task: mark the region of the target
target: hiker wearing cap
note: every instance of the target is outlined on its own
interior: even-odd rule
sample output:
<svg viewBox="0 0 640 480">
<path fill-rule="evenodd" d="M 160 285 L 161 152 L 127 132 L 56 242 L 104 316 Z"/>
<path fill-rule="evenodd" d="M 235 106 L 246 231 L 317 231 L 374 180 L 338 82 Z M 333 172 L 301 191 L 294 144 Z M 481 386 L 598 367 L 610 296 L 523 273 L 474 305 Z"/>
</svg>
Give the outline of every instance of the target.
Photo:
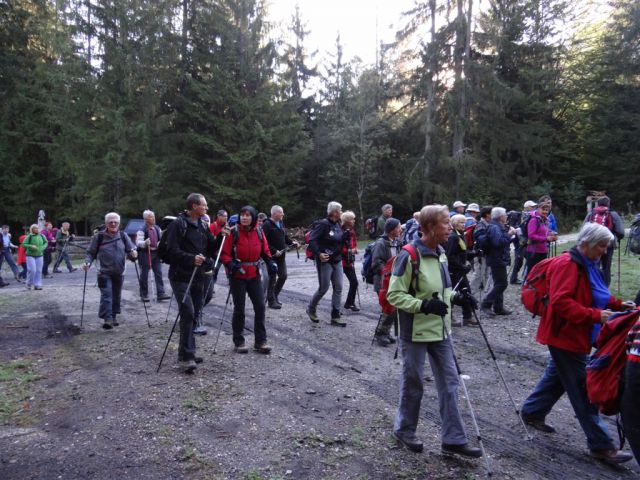
<svg viewBox="0 0 640 480">
<path fill-rule="evenodd" d="M 464 229 L 466 229 L 473 225 L 477 224 L 477 217 L 480 212 L 480 206 L 476 203 L 470 203 L 467 207 L 465 213 L 464 212 L 465 220 Z"/>
<path fill-rule="evenodd" d="M 211 268 L 207 258 L 214 258 L 225 235 L 229 234 L 229 229 L 223 229 L 218 237 L 214 237 L 202 220 L 208 209 L 206 198 L 198 193 L 190 193 L 186 200 L 186 210 L 177 215 L 176 219 L 171 222 L 164 233 L 166 240 L 167 256 L 170 265 L 168 276 L 174 294 L 180 308 L 180 337 L 178 351 L 178 364 L 183 373 L 192 373 L 196 368 L 198 363 L 202 362 L 202 357 L 197 357 L 194 330 L 197 324 L 197 320 L 203 307 L 204 287 L 207 278 L 206 271 Z"/>
<path fill-rule="evenodd" d="M 464 214 L 465 210 L 466 204 L 461 201 L 458 200 L 453 203 L 453 209 L 449 214 L 450 218 L 451 217 L 456 214 Z"/>
<path fill-rule="evenodd" d="M 358 252 L 357 247 L 357 235 L 355 229 L 355 222 L 356 216 L 354 212 L 350 211 L 342 212 L 341 219 L 343 232 L 342 259 L 342 263 L 343 271 L 349 282 L 349 288 L 344 308 L 357 312 L 360 310 L 355 303 L 358 286 L 358 281 L 355 269 L 355 259 Z"/>
<path fill-rule="evenodd" d="M 373 279 L 374 285 L 374 290 L 377 295 L 381 287 L 382 281 L 381 273 L 385 265 L 390 258 L 397 255 L 402 246 L 399 238 L 402 232 L 400 220 L 392 217 L 387 219 L 385 223 L 384 234 L 377 239 L 373 247 L 371 268 L 374 273 Z M 391 327 L 395 318 L 394 314 L 388 315 L 382 312 L 378 324 L 375 334 L 375 339 L 380 346 L 386 346 L 390 344 L 395 343 L 395 339 L 390 335 Z"/>
<path fill-rule="evenodd" d="M 100 290 L 100 300 L 98 316 L 104 322 L 102 327 L 107 330 L 119 324 L 116 317 L 121 313 L 121 294 L 124 280 L 125 264 L 126 259 L 135 260 L 137 256 L 137 252 L 133 243 L 125 233 L 120 231 L 120 216 L 114 212 L 105 214 L 105 230 L 99 232 L 93 236 L 87 251 L 83 268 L 85 272 L 89 270 L 93 261 L 98 259 L 97 276 L 97 283 Z"/>
<path fill-rule="evenodd" d="M 259 267 L 259 261 L 263 260 L 272 274 L 277 274 L 277 264 L 272 260 L 265 234 L 258 225 L 258 212 L 251 206 L 247 205 L 240 209 L 239 222 L 231 237 L 231 241 L 224 243 L 221 255 L 221 260 L 229 273 L 229 283 L 234 306 L 232 321 L 234 351 L 245 355 L 248 351 L 243 334 L 245 323 L 245 303 L 247 295 L 253 304 L 254 316 L 254 350 L 263 354 L 271 353 L 271 348 L 267 343 L 267 334 L 265 324 L 265 303 L 264 294 Z"/>
<path fill-rule="evenodd" d="M 611 295 L 598 268 L 598 262 L 613 237 L 610 231 L 601 225 L 590 223 L 583 225 L 578 235 L 577 245 L 555 259 L 547 269 L 548 303 L 538 327 L 536 338 L 537 342 L 547 346 L 550 353 L 550 357 L 542 378 L 522 405 L 521 414 L 524 421 L 540 431 L 552 433 L 556 430 L 544 420 L 560 398 L 566 392 L 579 423 L 586 436 L 591 456 L 609 463 L 616 464 L 631 460 L 632 454 L 616 450 L 605 423 L 598 413 L 598 408 L 589 402 L 586 389 L 586 364 L 591 350 L 594 327 L 607 322 L 613 310 L 619 311 L 631 306 L 633 302 L 624 303 Z"/>
<path fill-rule="evenodd" d="M 272 259 L 276 262 L 278 269 L 277 274 L 269 275 L 268 294 L 268 306 L 273 309 L 279 309 L 283 306 L 279 299 L 279 295 L 287 279 L 286 252 L 289 248 L 295 248 L 299 247 L 298 242 L 291 240 L 286 232 L 283 221 L 284 215 L 284 211 L 282 207 L 278 205 L 271 206 L 271 217 L 264 221 L 262 227 L 267 240 Z"/>
<path fill-rule="evenodd" d="M 308 306 L 306 312 L 312 322 L 318 323 L 319 319 L 316 312 L 317 306 L 332 284 L 333 289 L 331 304 L 331 324 L 335 326 L 346 327 L 346 323 L 341 317 L 340 311 L 343 282 L 342 257 L 343 231 L 340 222 L 342 211 L 342 204 L 331 200 L 327 207 L 327 217 L 315 223 L 310 235 L 309 248 L 316 259 L 315 263 L 318 275 L 319 285 Z"/>
<path fill-rule="evenodd" d="M 450 218 L 452 229 L 445 247 L 445 252 L 447 256 L 449 272 L 451 276 L 452 285 L 458 285 L 457 291 L 461 291 L 465 288 L 470 289 L 469 282 L 466 275 L 470 272 L 472 268 L 468 261 L 468 255 L 467 246 L 464 237 L 464 227 L 466 220 L 465 215 L 456 214 Z M 462 321 L 455 321 L 452 314 L 452 326 L 457 327 L 469 325 L 477 325 L 472 313 L 471 305 L 467 303 L 462 305 L 463 317 Z"/>
<path fill-rule="evenodd" d="M 600 198 L 596 202 L 596 206 L 592 211 L 588 213 L 584 220 L 584 223 L 593 222 L 603 225 L 609 229 L 615 237 L 600 260 L 600 266 L 603 273 L 606 284 L 610 286 L 611 280 L 611 267 L 612 261 L 616 247 L 616 240 L 618 243 L 625 237 L 625 231 L 623 221 L 618 213 L 610 209 L 610 198 L 605 196 Z"/>
<path fill-rule="evenodd" d="M 376 231 L 378 235 L 383 234 L 380 232 L 384 232 L 385 224 L 386 220 L 392 217 L 393 211 L 393 206 L 390 204 L 386 204 L 381 207 L 381 214 L 378 218 Z"/>
<path fill-rule="evenodd" d="M 491 211 L 491 222 L 487 230 L 487 248 L 485 255 L 487 265 L 490 269 L 493 283 L 493 287 L 489 293 L 482 299 L 482 310 L 485 315 L 492 317 L 496 315 L 509 315 L 512 313 L 504 308 L 504 292 L 508 286 L 507 273 L 507 268 L 510 264 L 510 250 L 511 236 L 515 234 L 515 229 L 506 225 L 507 219 L 506 209 L 499 207 L 494 207 Z"/>
<path fill-rule="evenodd" d="M 549 243 L 557 241 L 557 237 L 550 227 L 548 217 L 551 210 L 551 204 L 544 202 L 538 204 L 537 209 L 531 213 L 527 226 L 527 242 L 526 249 L 527 263 L 526 268 L 529 273 L 535 265 L 541 261 L 547 258 L 549 251 Z"/>
<path fill-rule="evenodd" d="M 448 208 L 442 205 L 430 205 L 422 208 L 420 215 L 421 239 L 402 249 L 396 258 L 391 274 L 387 298 L 390 303 L 398 309 L 400 328 L 399 338 L 402 367 L 399 404 L 393 428 L 394 435 L 399 442 L 413 452 L 422 452 L 423 444 L 416 436 L 424 387 L 425 361 L 428 356 L 438 395 L 438 403 L 442 426 L 441 433 L 442 451 L 472 457 L 482 456 L 481 449 L 468 446 L 468 440 L 458 406 L 459 402 L 459 381 L 451 338 L 450 309 L 453 295 L 451 279 L 448 273 L 446 255 L 441 245 L 446 242 L 451 231 Z"/>
<path fill-rule="evenodd" d="M 531 212 L 536 209 L 537 205 L 534 201 L 528 200 L 524 203 L 520 218 L 521 216 L 520 223 L 516 229 L 516 233 L 514 241 L 514 264 L 510 278 L 510 284 L 517 285 L 522 283 L 519 279 L 519 272 L 526 260 L 526 252 L 528 231 L 526 231 Z M 527 270 L 525 267 L 525 274 Z"/>
</svg>

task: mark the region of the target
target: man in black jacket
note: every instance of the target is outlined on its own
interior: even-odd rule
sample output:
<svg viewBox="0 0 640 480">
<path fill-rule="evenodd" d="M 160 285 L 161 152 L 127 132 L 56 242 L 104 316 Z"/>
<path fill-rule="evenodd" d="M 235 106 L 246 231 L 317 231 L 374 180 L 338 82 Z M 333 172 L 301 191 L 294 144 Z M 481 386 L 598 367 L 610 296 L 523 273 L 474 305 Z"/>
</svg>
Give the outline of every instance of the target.
<svg viewBox="0 0 640 480">
<path fill-rule="evenodd" d="M 283 222 L 284 212 L 282 207 L 278 205 L 274 205 L 271 209 L 271 217 L 265 220 L 262 225 L 262 228 L 268 243 L 271 255 L 277 265 L 278 269 L 277 273 L 270 273 L 267 298 L 269 308 L 276 309 L 280 309 L 282 305 L 279 299 L 279 295 L 287 278 L 287 272 L 285 256 L 288 247 L 299 247 L 298 243 L 290 239 L 287 234 Z"/>
<path fill-rule="evenodd" d="M 208 207 L 205 197 L 197 193 L 192 193 L 187 197 L 186 204 L 187 210 L 179 215 L 168 227 L 165 233 L 167 250 L 167 256 L 170 260 L 169 279 L 176 299 L 180 306 L 180 338 L 178 354 L 179 365 L 183 372 L 192 373 L 196 368 L 196 364 L 201 362 L 203 358 L 195 356 L 196 350 L 195 339 L 193 331 L 199 314 L 203 306 L 203 297 L 205 281 L 205 261 L 207 257 L 214 257 L 220 247 L 222 237 L 229 234 L 229 230 L 225 227 L 217 239 L 202 222 L 201 217 L 206 214 Z M 187 291 L 192 274 L 194 278 L 188 291 Z"/>
</svg>

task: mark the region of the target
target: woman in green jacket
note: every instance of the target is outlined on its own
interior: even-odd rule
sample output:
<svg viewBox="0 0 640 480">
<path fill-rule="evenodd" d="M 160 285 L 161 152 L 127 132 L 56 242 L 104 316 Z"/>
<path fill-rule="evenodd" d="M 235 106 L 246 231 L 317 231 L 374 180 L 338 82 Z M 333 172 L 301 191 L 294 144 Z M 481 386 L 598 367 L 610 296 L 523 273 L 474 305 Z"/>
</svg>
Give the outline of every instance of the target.
<svg viewBox="0 0 640 480">
<path fill-rule="evenodd" d="M 400 349 L 403 362 L 399 405 L 394 427 L 394 436 L 405 446 L 416 453 L 422 451 L 424 445 L 415 437 L 423 391 L 423 380 L 425 359 L 428 354 L 439 398 L 439 410 L 442 422 L 442 450 L 446 453 L 454 453 L 476 458 L 482 455 L 480 449 L 469 446 L 466 434 L 458 407 L 458 389 L 459 383 L 451 338 L 450 308 L 453 296 L 451 280 L 449 275 L 446 255 L 441 245 L 446 242 L 451 231 L 448 207 L 440 205 L 427 205 L 420 212 L 419 221 L 422 237 L 410 244 L 416 254 L 413 260 L 406 246 L 398 255 L 394 263 L 387 296 L 389 302 L 398 309 L 400 324 Z"/>
<path fill-rule="evenodd" d="M 42 279 L 43 257 L 44 252 L 47 247 L 48 243 L 45 237 L 39 233 L 39 228 L 37 224 L 33 224 L 30 228 L 30 232 L 23 241 L 22 245 L 26 252 L 27 268 L 27 276 L 26 285 L 27 289 L 31 289 L 32 287 L 36 290 L 42 290 Z"/>
</svg>

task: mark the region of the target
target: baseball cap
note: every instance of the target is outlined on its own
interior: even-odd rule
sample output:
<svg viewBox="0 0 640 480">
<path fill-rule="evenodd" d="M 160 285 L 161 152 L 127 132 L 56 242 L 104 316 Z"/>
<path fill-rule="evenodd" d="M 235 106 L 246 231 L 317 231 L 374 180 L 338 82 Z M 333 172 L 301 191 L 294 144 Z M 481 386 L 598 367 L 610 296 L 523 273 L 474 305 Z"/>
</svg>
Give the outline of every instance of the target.
<svg viewBox="0 0 640 480">
<path fill-rule="evenodd" d="M 537 203 L 533 201 L 529 200 L 524 203 L 524 208 L 536 207 L 537 205 Z"/>
<path fill-rule="evenodd" d="M 476 203 L 470 203 L 467 207 L 467 211 L 479 213 L 480 211 L 479 205 Z"/>
<path fill-rule="evenodd" d="M 453 203 L 453 208 L 464 207 L 465 207 L 468 205 L 458 200 Z"/>
</svg>

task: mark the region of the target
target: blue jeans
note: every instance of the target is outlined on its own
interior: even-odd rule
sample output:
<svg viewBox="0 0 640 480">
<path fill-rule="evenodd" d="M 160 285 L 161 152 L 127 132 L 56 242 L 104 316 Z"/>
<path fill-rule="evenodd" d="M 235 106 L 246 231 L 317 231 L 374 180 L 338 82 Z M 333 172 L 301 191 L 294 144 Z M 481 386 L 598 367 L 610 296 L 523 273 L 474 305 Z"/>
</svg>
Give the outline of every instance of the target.
<svg viewBox="0 0 640 480">
<path fill-rule="evenodd" d="M 232 320 L 233 336 L 233 340 L 235 347 L 244 344 L 245 340 L 243 334 L 245 323 L 245 301 L 247 294 L 252 302 L 254 313 L 254 327 L 255 345 L 260 345 L 266 342 L 267 338 L 265 323 L 265 304 L 263 287 L 260 276 L 248 280 L 231 278 L 230 282 L 230 286 L 234 307 Z"/>
<path fill-rule="evenodd" d="M 482 308 L 491 308 L 492 305 L 495 312 L 499 312 L 504 310 L 504 305 L 503 300 L 504 296 L 504 292 L 507 288 L 508 284 L 507 277 L 507 266 L 491 266 L 490 268 L 493 281 L 493 288 L 482 301 Z"/>
<path fill-rule="evenodd" d="M 113 316 L 121 313 L 121 309 L 120 305 L 121 299 L 121 294 L 124 277 L 122 274 L 107 274 L 99 273 L 97 278 L 100 291 L 101 292 L 98 317 L 104 320 L 111 320 L 115 317 Z"/>
<path fill-rule="evenodd" d="M 43 258 L 42 256 L 36 257 L 30 256 L 26 256 L 27 264 L 27 278 L 26 285 L 32 285 L 36 287 L 42 287 L 42 274 Z"/>
<path fill-rule="evenodd" d="M 138 260 L 140 267 L 140 294 L 143 298 L 148 296 L 148 276 L 150 268 L 153 272 L 156 286 L 156 294 L 159 296 L 164 294 L 164 286 L 162 276 L 162 264 L 155 251 L 152 251 L 150 257 L 148 250 L 144 249 L 139 252 Z M 151 260 L 151 269 L 149 264 Z"/>
<path fill-rule="evenodd" d="M 467 444 L 467 438 L 458 406 L 459 400 L 458 390 L 459 382 L 457 371 L 455 364 L 451 339 L 448 338 L 442 341 L 430 342 L 410 342 L 400 339 L 400 349 L 403 363 L 400 387 L 400 396 L 398 409 L 394 425 L 394 430 L 400 437 L 414 436 L 417 427 L 421 403 L 423 395 L 423 384 L 425 360 L 428 353 L 430 366 L 433 374 L 438 395 L 439 411 L 442 422 L 442 431 L 441 435 L 443 443 L 458 445 Z"/>
<path fill-rule="evenodd" d="M 590 450 L 611 450 L 615 448 L 606 426 L 599 415 L 597 407 L 589 403 L 586 390 L 586 371 L 587 355 L 572 352 L 554 347 L 548 346 L 551 356 L 542 377 L 532 393 L 524 402 L 521 410 L 523 414 L 539 419 L 544 419 L 562 395 L 566 392 L 578 420 L 587 438 L 587 445 Z"/>
<path fill-rule="evenodd" d="M 56 261 L 54 265 L 54 271 L 58 270 L 63 260 L 65 261 L 68 270 L 70 271 L 73 269 L 73 265 L 71 263 L 70 258 L 66 249 L 61 249 L 63 250 L 58 250 L 58 255 Z"/>
<path fill-rule="evenodd" d="M 7 263 L 15 276 L 17 276 L 19 272 L 18 268 L 14 260 L 11 252 L 10 247 L 3 247 L 0 253 L 0 270 L 3 262 L 6 258 Z"/>
<path fill-rule="evenodd" d="M 180 315 L 180 337 L 178 353 L 178 360 L 183 361 L 194 360 L 196 351 L 195 338 L 193 331 L 196 325 L 196 320 L 200 314 L 202 307 L 204 284 L 201 280 L 194 278 L 188 293 L 187 292 L 188 282 L 171 281 L 171 286 L 177 302 L 178 302 Z"/>
</svg>

